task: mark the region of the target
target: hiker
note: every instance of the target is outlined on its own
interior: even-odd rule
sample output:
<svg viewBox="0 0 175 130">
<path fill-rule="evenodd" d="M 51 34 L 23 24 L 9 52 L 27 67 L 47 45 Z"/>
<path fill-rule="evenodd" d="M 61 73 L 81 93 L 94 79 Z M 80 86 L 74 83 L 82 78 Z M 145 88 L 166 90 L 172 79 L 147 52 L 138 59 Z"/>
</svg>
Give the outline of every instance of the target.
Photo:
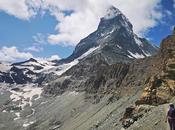
<svg viewBox="0 0 175 130">
<path fill-rule="evenodd" d="M 168 121 L 170 128 L 170 130 L 175 130 L 175 108 L 173 104 L 171 103 L 169 106 L 169 110 L 168 110 L 166 118 L 166 123 Z"/>
</svg>

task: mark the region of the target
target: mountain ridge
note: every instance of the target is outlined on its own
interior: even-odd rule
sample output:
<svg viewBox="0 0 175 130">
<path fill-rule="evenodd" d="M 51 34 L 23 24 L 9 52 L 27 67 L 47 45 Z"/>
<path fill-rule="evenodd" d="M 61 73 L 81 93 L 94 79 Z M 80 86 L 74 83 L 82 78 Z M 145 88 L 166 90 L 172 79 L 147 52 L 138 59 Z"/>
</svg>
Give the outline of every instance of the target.
<svg viewBox="0 0 175 130">
<path fill-rule="evenodd" d="M 21 71 L 20 73 L 22 74 L 24 70 L 20 69 L 21 68 L 25 68 L 25 67 L 30 70 L 30 74 L 33 73 L 35 79 L 31 79 L 32 76 L 30 76 L 30 80 L 26 80 L 29 82 L 37 82 L 37 76 L 42 77 L 46 74 L 45 73 L 44 68 L 50 68 L 47 70 L 47 74 L 50 73 L 50 75 L 54 74 L 54 73 L 59 76 L 67 72 L 68 73 L 70 72 L 75 73 L 71 71 L 71 68 L 77 65 L 83 63 L 80 61 L 84 61 L 87 62 L 83 59 L 89 59 L 90 57 L 93 59 L 95 58 L 93 57 L 100 58 L 99 61 L 109 65 L 121 62 L 125 63 L 130 62 L 134 59 L 147 57 L 155 54 L 157 50 L 157 48 L 151 44 L 145 39 L 140 38 L 135 34 L 134 34 L 132 25 L 126 17 L 116 8 L 112 6 L 108 10 L 106 15 L 102 18 L 96 31 L 92 33 L 88 36 L 80 41 L 75 48 L 74 52 L 68 58 L 64 59 L 58 61 L 48 62 L 48 65 L 43 63 L 43 64 L 32 58 L 26 61 L 17 63 L 14 63 L 10 66 L 14 66 L 18 68 L 18 72 Z M 3 77 L 5 77 L 9 79 L 11 79 L 10 74 L 4 74 L 4 73 L 0 75 L 7 75 Z M 5 82 L 4 81 L 8 83 L 7 80 L 1 76 L 1 82 Z M 9 83 L 16 83 L 10 81 Z M 22 75 L 26 77 L 28 77 L 28 76 Z M 52 77 L 56 77 L 58 76 L 54 76 Z"/>
</svg>

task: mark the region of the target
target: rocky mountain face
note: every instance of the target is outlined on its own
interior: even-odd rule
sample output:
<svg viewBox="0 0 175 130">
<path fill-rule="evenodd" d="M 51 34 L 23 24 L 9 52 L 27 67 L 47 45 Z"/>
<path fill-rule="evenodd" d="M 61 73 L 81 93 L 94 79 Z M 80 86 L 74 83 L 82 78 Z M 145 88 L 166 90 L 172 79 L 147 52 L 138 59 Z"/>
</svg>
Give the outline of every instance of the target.
<svg viewBox="0 0 175 130">
<path fill-rule="evenodd" d="M 110 68 L 110 65 L 115 64 L 119 64 L 119 72 L 120 70 L 120 65 L 127 64 L 136 59 L 147 57 L 155 54 L 158 48 L 151 44 L 146 39 L 140 38 L 133 32 L 132 25 L 128 20 L 119 10 L 114 7 L 108 8 L 108 10 L 106 15 L 102 18 L 96 31 L 91 34 L 82 40 L 80 42 L 76 47 L 72 55 L 69 57 L 58 62 L 57 64 L 74 63 L 77 61 L 77 63 L 65 72 L 60 79 L 58 77 L 57 81 L 52 82 L 46 89 L 46 93 L 59 93 L 59 91 L 63 92 L 67 88 L 71 89 L 76 87 L 77 90 L 86 90 L 86 88 L 90 88 L 88 82 L 90 83 L 93 77 L 99 77 L 97 73 L 102 73 L 101 71 L 106 68 Z M 63 77 L 67 77 L 64 82 Z M 61 79 L 61 84 L 60 82 Z"/>
<path fill-rule="evenodd" d="M 140 38 L 135 34 L 134 34 L 132 25 L 129 21 L 119 10 L 114 7 L 112 7 L 107 10 L 107 14 L 102 18 L 96 31 L 80 41 L 76 47 L 72 55 L 66 59 L 62 60 L 65 61 L 71 61 L 79 57 L 86 52 L 91 48 L 97 47 L 100 46 L 100 49 L 95 52 L 97 53 L 101 53 L 106 60 L 106 62 L 110 64 L 118 62 L 122 59 L 123 59 L 123 63 L 125 60 L 129 60 L 129 58 L 141 58 L 155 54 L 158 48 L 149 43 L 146 39 Z"/>
<path fill-rule="evenodd" d="M 129 95 L 141 90 L 142 92 L 139 99 L 138 98 L 135 102 L 136 105 L 146 104 L 151 105 L 159 105 L 167 103 L 171 101 L 171 100 L 175 95 L 175 87 L 174 89 L 175 83 L 174 72 L 175 68 L 174 64 L 175 58 L 175 34 L 171 34 L 173 35 L 170 35 L 162 41 L 160 49 L 156 55 L 142 59 L 138 59 L 134 61 L 129 64 L 114 64 L 110 66 L 108 66 L 99 71 L 95 77 L 92 76 L 91 78 L 86 81 L 87 90 L 91 93 L 91 92 L 98 93 L 97 95 L 103 93 L 107 94 L 111 93 L 115 93 L 114 94 L 122 97 L 126 95 Z"/>
<path fill-rule="evenodd" d="M 159 64 L 160 68 L 157 72 L 157 74 L 151 76 L 147 81 L 145 85 L 145 88 L 141 96 L 141 99 L 137 101 L 137 104 L 141 104 L 143 103 L 156 105 L 163 104 L 169 102 L 174 97 L 175 93 L 175 77 L 174 79 L 175 71 L 175 33 L 172 34 L 174 35 L 171 35 L 164 39 L 161 44 L 161 48 L 157 56 L 158 57 L 157 60 L 161 61 L 161 64 Z M 154 66 L 155 69 L 158 66 Z"/>
<path fill-rule="evenodd" d="M 2 63 L 0 65 L 0 82 L 11 84 L 22 84 L 33 83 L 40 84 L 48 81 L 46 81 L 48 76 L 53 77 L 54 77 L 54 73 L 52 71 L 50 72 L 49 69 L 54 68 L 54 63 L 47 61 L 38 61 L 32 58 L 26 61 L 12 64 Z M 47 72 L 48 70 L 49 72 Z"/>
</svg>

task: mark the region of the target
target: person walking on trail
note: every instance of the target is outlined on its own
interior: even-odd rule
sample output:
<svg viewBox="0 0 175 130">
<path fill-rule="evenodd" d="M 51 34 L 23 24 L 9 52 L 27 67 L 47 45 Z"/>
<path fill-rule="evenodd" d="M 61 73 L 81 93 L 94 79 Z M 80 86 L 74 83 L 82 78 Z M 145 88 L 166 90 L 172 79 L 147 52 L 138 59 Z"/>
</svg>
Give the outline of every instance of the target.
<svg viewBox="0 0 175 130">
<path fill-rule="evenodd" d="M 166 118 L 166 123 L 168 121 L 170 128 L 170 130 L 175 130 L 175 109 L 174 104 L 170 103 L 172 104 L 169 104 L 169 110 L 168 110 Z"/>
</svg>

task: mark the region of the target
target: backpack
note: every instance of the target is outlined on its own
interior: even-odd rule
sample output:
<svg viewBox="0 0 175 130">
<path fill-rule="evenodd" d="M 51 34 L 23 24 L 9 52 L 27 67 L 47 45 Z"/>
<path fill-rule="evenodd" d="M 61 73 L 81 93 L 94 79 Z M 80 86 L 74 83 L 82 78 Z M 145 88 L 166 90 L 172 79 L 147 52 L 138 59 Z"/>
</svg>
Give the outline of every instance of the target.
<svg viewBox="0 0 175 130">
<path fill-rule="evenodd" d="M 173 108 L 174 109 L 171 108 L 168 112 L 168 116 L 174 119 L 175 119 L 175 109 Z"/>
</svg>

